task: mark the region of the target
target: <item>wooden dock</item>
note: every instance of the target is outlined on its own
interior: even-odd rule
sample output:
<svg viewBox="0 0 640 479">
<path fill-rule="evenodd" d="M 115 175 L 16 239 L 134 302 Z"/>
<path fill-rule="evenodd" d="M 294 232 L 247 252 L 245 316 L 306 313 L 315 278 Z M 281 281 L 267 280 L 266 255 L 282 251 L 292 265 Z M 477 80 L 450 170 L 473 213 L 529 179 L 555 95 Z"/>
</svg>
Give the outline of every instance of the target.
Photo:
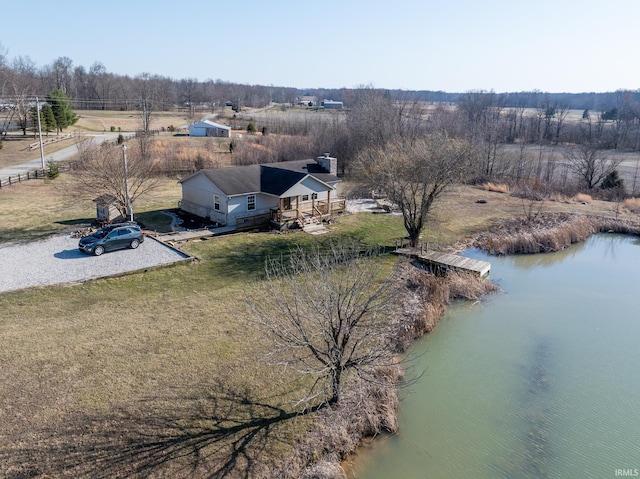
<svg viewBox="0 0 640 479">
<path fill-rule="evenodd" d="M 408 248 L 399 248 L 396 252 L 414 257 L 419 261 L 428 266 L 432 271 L 439 272 L 449 270 L 467 271 L 478 275 L 482 277 L 488 276 L 492 265 L 488 262 L 469 258 L 448 253 L 433 251 L 425 251 Z"/>
</svg>

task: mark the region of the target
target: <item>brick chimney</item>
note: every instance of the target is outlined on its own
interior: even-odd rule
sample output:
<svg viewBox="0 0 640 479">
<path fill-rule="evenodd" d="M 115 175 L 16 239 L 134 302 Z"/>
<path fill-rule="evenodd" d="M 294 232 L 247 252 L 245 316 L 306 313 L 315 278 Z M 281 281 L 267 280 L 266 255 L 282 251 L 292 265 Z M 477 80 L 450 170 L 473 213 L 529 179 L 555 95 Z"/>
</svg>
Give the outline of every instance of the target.
<svg viewBox="0 0 640 479">
<path fill-rule="evenodd" d="M 316 161 L 319 166 L 323 168 L 326 172 L 331 174 L 337 176 L 337 159 L 329 156 L 329 153 L 324 153 L 324 155 L 317 157 Z"/>
</svg>

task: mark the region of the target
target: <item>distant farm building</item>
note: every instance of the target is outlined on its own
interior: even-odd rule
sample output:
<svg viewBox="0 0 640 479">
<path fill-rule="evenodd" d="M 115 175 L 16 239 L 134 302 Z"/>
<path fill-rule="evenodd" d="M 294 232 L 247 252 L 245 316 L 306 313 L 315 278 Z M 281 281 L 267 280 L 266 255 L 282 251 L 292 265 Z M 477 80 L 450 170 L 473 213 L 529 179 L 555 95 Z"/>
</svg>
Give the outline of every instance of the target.
<svg viewBox="0 0 640 479">
<path fill-rule="evenodd" d="M 195 137 L 231 137 L 231 128 L 228 126 L 216 123 L 208 120 L 198 122 L 194 123 L 189 126 L 189 135 Z"/>
<path fill-rule="evenodd" d="M 321 105 L 326 109 L 342 109 L 344 105 L 342 101 L 326 100 L 326 99 L 321 102 Z"/>
<path fill-rule="evenodd" d="M 296 99 L 296 104 L 301 106 L 312 107 L 316 106 L 317 104 L 317 97 L 315 96 L 298 96 Z"/>
</svg>

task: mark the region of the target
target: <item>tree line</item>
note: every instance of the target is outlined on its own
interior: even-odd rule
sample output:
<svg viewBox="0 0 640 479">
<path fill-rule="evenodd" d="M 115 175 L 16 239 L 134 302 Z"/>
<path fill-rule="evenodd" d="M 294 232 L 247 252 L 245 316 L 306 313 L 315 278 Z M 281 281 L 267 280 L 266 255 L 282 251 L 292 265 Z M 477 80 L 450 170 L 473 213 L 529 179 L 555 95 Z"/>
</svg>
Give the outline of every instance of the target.
<svg viewBox="0 0 640 479">
<path fill-rule="evenodd" d="M 73 109 L 131 110 L 140 108 L 141 99 L 154 102 L 155 108 L 161 110 L 181 106 L 186 108 L 207 107 L 212 110 L 217 106 L 230 102 L 240 108 L 244 106 L 255 108 L 264 107 L 272 102 L 293 104 L 299 96 L 308 95 L 342 101 L 348 105 L 362 87 L 333 89 L 325 88 L 314 88 L 300 89 L 294 87 L 239 84 L 218 79 L 174 78 L 143 72 L 133 76 L 110 73 L 102 62 L 97 61 L 88 67 L 74 64 L 72 59 L 65 56 L 57 58 L 47 65 L 39 66 L 28 56 L 21 55 L 10 58 L 0 42 L 0 103 L 14 96 L 41 96 L 58 89 L 73 98 Z M 505 93 L 483 92 L 491 95 L 496 102 L 506 108 L 538 108 L 543 104 L 560 105 L 567 109 L 588 110 L 592 112 L 611 112 L 616 109 L 623 113 L 621 106 L 630 100 L 637 103 L 640 97 L 640 93 L 636 90 L 596 93 L 547 93 L 535 90 L 527 92 L 509 92 Z M 421 90 L 388 90 L 392 96 L 401 96 L 407 100 L 436 104 L 456 104 L 464 99 L 467 93 Z"/>
</svg>

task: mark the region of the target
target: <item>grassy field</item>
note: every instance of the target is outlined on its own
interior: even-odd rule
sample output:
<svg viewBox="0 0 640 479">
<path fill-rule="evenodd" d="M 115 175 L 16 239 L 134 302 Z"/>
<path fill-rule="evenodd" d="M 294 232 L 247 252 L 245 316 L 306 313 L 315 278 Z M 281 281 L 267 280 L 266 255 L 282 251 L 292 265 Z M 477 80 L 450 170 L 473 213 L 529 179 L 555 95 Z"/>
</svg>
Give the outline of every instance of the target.
<svg viewBox="0 0 640 479">
<path fill-rule="evenodd" d="M 3 141 L 3 147 L 0 151 L 0 168 L 19 164 L 40 158 L 39 148 L 34 149 L 30 149 L 29 145 L 37 141 L 31 134 L 25 137 L 21 136 L 13 136 L 11 140 L 7 140 Z M 75 144 L 75 139 L 69 139 L 43 146 L 43 150 L 45 159 L 52 153 L 61 149 Z"/>
<path fill-rule="evenodd" d="M 113 126 L 115 134 L 121 131 L 125 133 L 138 131 L 143 127 L 139 113 L 135 111 L 99 111 L 83 110 L 77 112 L 79 117 L 78 122 L 73 126 L 65 130 L 62 134 L 72 133 L 93 134 L 110 133 Z M 0 168 L 23 163 L 40 157 L 39 149 L 30 149 L 29 145 L 37 141 L 32 131 L 25 136 L 19 132 L 10 134 L 10 139 L 3 142 L 3 147 L 0 151 Z M 153 117 L 151 125 L 152 129 L 165 130 L 172 126 L 176 129 L 187 126 L 195 120 L 187 117 L 185 112 L 156 112 Z M 43 146 L 45 159 L 52 153 L 66 147 L 75 145 L 76 139 L 69 139 Z M 57 134 L 51 133 L 47 136 L 43 135 L 43 139 L 54 138 Z M 174 137 L 169 133 L 162 137 L 167 141 Z"/>
<path fill-rule="evenodd" d="M 282 371 L 266 366 L 260 358 L 260 342 L 244 314 L 244 292 L 251 282 L 261 277 L 265 257 L 279 255 L 298 245 L 307 245 L 342 236 L 359 239 L 368 244 L 391 245 L 402 232 L 400 219 L 388 215 L 344 216 L 328 235 L 318 238 L 302 233 L 279 235 L 267 233 L 244 233 L 186 244 L 183 249 L 198 258 L 197 262 L 93 282 L 81 286 L 41 288 L 0 295 L 0 417 L 4 423 L 0 436 L 0 474 L 6 477 L 78 475 L 82 477 L 131 477 L 142 457 L 127 448 L 126 441 L 143 442 L 151 427 L 157 440 L 166 440 L 162 453 L 170 457 L 176 440 L 190 438 L 198 428 L 216 429 L 210 424 L 214 405 L 233 409 L 233 413 L 250 416 L 271 413 L 247 402 L 247 398 L 286 408 L 295 388 Z M 64 176 L 52 182 L 32 181 L 0 191 L 0 235 L 3 241 L 38 239 L 82 223 L 92 216 L 92 210 L 84 205 L 67 205 L 57 182 L 65 182 Z M 157 215 L 162 208 L 175 207 L 176 184 L 171 182 L 145 206 L 145 215 Z M 307 419 L 299 418 L 279 427 L 277 434 L 290 439 L 305 429 Z M 174 467 L 190 466 L 191 455 L 160 467 L 170 478 Z M 274 440 L 264 454 L 287 448 L 288 441 Z M 90 467 L 101 464 L 102 476 Z M 208 451 L 216 445 L 207 443 Z"/>
<path fill-rule="evenodd" d="M 142 129 L 142 120 L 139 112 L 135 111 L 104 111 L 81 110 L 77 112 L 79 119 L 72 129 L 96 133 L 109 132 L 113 126 L 114 131 L 133 132 L 138 131 Z M 171 126 L 177 129 L 181 127 L 187 126 L 195 120 L 188 118 L 186 112 L 178 112 L 174 111 L 160 112 L 153 112 L 152 119 L 151 128 L 159 130 L 163 129 L 167 129 Z"/>
</svg>

